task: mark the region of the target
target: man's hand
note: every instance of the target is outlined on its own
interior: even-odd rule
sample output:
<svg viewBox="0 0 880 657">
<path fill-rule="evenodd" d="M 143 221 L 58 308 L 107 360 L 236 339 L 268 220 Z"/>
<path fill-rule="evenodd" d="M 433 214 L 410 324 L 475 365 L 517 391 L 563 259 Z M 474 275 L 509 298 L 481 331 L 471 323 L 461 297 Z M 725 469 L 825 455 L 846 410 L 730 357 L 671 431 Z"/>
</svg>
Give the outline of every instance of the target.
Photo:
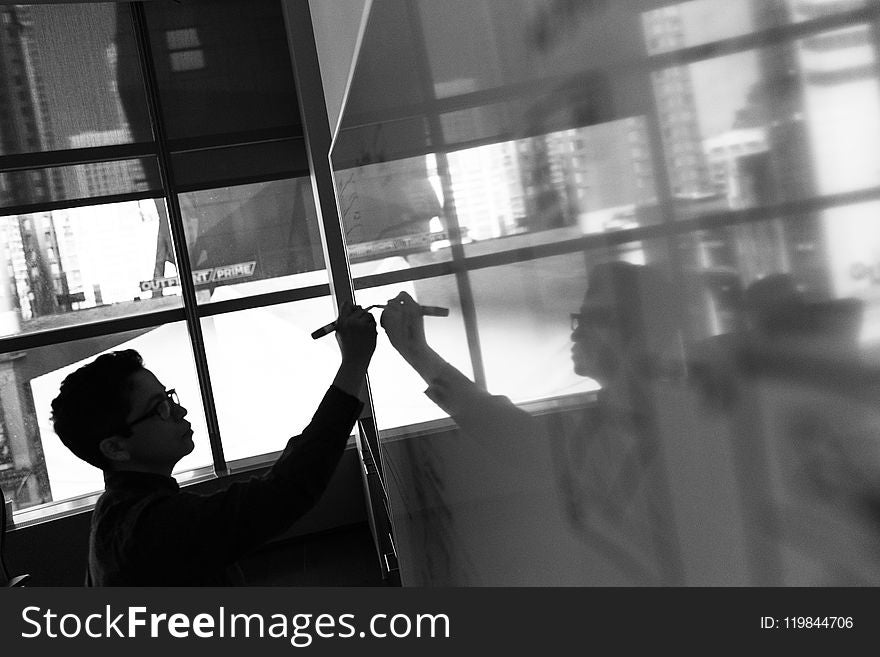
<svg viewBox="0 0 880 657">
<path fill-rule="evenodd" d="M 401 292 L 395 297 L 387 302 L 386 306 L 381 315 L 380 322 L 386 333 L 392 346 L 408 361 L 417 358 L 428 350 L 424 327 L 424 321 L 419 304 L 414 301 L 410 295 L 405 292 Z"/>
<path fill-rule="evenodd" d="M 370 361 L 376 346 L 377 332 L 375 320 L 371 314 L 358 305 L 353 305 L 345 300 L 341 305 L 339 315 L 336 324 L 336 338 L 340 348 L 343 363 L 353 365 L 366 367 Z"/>
</svg>

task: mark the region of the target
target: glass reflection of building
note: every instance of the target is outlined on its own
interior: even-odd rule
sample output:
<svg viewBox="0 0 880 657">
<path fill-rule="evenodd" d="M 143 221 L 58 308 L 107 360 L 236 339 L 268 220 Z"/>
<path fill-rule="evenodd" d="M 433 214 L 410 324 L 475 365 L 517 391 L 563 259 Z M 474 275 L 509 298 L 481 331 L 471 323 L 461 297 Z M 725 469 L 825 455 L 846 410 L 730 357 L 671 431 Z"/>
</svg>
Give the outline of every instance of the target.
<svg viewBox="0 0 880 657">
<path fill-rule="evenodd" d="M 25 5 L 5 5 L 0 8 L 0 137 L 0 154 L 13 154 L 47 150 L 57 147 L 47 107 L 39 46 L 33 38 L 31 9 Z M 70 308 L 66 301 L 67 285 L 57 257 L 58 243 L 50 213 L 41 213 L 24 217 L 4 216 L 11 259 L 19 263 L 14 269 L 16 295 L 23 318 L 58 312 Z M 59 170 L 35 169 L 2 174 L 0 192 L 4 205 L 9 206 L 46 202 L 58 197 L 65 184 Z M 24 268 L 17 252 L 20 247 L 23 254 Z M 21 237 L 15 235 L 16 224 Z M 3 308 L 7 313 L 13 309 Z"/>
</svg>

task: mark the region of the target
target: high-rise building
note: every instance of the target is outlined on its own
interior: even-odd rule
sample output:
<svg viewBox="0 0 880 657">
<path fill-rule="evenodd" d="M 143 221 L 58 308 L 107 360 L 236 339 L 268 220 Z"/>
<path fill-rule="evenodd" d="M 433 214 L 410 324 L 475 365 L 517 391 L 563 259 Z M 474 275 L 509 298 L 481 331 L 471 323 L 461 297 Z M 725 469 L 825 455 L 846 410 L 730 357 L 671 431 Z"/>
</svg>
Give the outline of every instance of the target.
<svg viewBox="0 0 880 657">
<path fill-rule="evenodd" d="M 31 8 L 25 5 L 2 5 L 0 9 L 0 155 L 39 152 L 56 148 L 55 138 L 50 119 L 42 76 L 41 56 L 32 34 Z M 18 217 L 21 247 L 26 265 L 22 280 L 16 277 L 16 287 L 25 292 L 22 316 L 51 314 L 65 308 L 66 281 L 57 261 L 47 255 L 59 251 L 51 219 L 41 215 L 22 215 Z M 24 170 L 0 174 L 0 203 L 4 208 L 48 202 L 63 197 L 64 183 L 61 171 L 57 168 Z M 10 251 L 17 247 L 19 240 L 10 240 Z M 11 252 L 8 256 L 14 261 L 19 255 Z"/>
<path fill-rule="evenodd" d="M 82 164 L 76 167 L 74 174 L 77 193 L 83 197 L 93 197 L 117 194 L 145 182 L 144 169 L 139 159 Z M 122 127 L 105 131 L 92 131 L 70 136 L 70 148 L 82 148 L 115 144 L 130 139 L 127 128 Z"/>
<path fill-rule="evenodd" d="M 711 193 L 712 187 L 707 164 L 702 146 L 703 139 L 699 124 L 690 69 L 685 66 L 674 66 L 654 72 L 652 76 L 657 113 L 665 151 L 667 171 L 673 196 L 681 198 L 699 198 Z M 649 55 L 682 48 L 686 46 L 684 25 L 680 6 L 670 6 L 643 13 L 643 22 L 647 51 Z"/>
</svg>

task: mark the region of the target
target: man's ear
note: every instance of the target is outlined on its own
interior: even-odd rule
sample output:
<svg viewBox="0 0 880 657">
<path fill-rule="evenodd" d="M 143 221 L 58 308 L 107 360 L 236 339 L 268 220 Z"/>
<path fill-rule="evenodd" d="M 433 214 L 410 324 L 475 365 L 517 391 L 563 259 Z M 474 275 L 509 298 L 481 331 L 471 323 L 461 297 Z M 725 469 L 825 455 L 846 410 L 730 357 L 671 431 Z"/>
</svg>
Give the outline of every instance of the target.
<svg viewBox="0 0 880 657">
<path fill-rule="evenodd" d="M 99 444 L 99 448 L 103 456 L 111 462 L 125 462 L 130 460 L 131 456 L 127 448 L 125 439 L 119 436 L 112 436 L 102 440 Z"/>
</svg>

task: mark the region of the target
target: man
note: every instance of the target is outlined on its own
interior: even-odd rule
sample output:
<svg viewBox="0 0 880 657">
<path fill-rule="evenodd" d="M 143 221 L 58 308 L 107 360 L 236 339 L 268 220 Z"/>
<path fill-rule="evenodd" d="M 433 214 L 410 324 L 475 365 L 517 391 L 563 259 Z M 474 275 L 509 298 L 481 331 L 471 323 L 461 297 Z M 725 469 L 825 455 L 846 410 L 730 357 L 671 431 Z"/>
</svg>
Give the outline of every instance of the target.
<svg viewBox="0 0 880 657">
<path fill-rule="evenodd" d="M 464 526 L 486 528 L 473 552 L 488 556 L 482 574 L 492 568 L 492 584 L 553 584 L 578 582 L 578 568 L 590 573 L 583 581 L 623 584 L 659 584 L 675 582 L 673 530 L 657 517 L 651 501 L 658 486 L 655 469 L 656 431 L 654 424 L 652 387 L 673 371 L 665 362 L 676 350 L 679 333 L 674 291 L 659 268 L 612 261 L 594 266 L 580 311 L 572 314 L 571 354 L 574 373 L 595 379 L 602 386 L 595 403 L 586 409 L 576 429 L 563 433 L 514 405 L 508 398 L 488 393 L 443 359 L 427 342 L 418 304 L 405 292 L 388 301 L 380 320 L 392 345 L 428 385 L 425 394 L 451 416 L 468 440 L 436 447 L 450 449 L 437 461 L 456 464 L 454 450 L 467 448 L 470 459 L 474 458 L 469 442 L 480 445 L 486 457 L 480 480 L 464 491 L 446 489 Z M 617 574 L 597 575 L 588 558 L 579 566 L 572 561 L 587 553 L 568 543 L 573 535 L 615 565 Z M 522 500 L 519 508 L 503 509 L 497 500 Z M 495 564 L 524 564 L 505 571 Z M 444 481 L 444 475 L 432 473 L 439 481 Z M 469 508 L 460 498 L 473 500 Z"/>
<path fill-rule="evenodd" d="M 88 573 L 90 583 L 99 586 L 223 586 L 242 582 L 236 560 L 284 530 L 317 502 L 337 465 L 363 404 L 359 398 L 376 342 L 375 319 L 359 306 L 342 305 L 336 331 L 342 357 L 338 371 L 313 418 L 302 434 L 292 439 L 268 473 L 207 496 L 180 490 L 171 474 L 177 462 L 194 449 L 193 432 L 174 390 L 168 390 L 144 365 L 137 352 L 130 350 L 105 354 L 68 376 L 52 404 L 54 428 L 63 443 L 79 457 L 104 471 L 105 489 L 95 508 L 91 524 Z"/>
<path fill-rule="evenodd" d="M 572 314 L 571 352 L 574 372 L 579 375 L 594 378 L 602 387 L 598 402 L 601 408 L 621 414 L 638 414 L 644 410 L 646 391 L 652 380 L 664 374 L 664 360 L 676 346 L 679 330 L 672 288 L 661 272 L 653 267 L 614 261 L 597 265 L 591 270 L 588 288 L 579 312 Z M 419 306 L 408 294 L 403 292 L 387 302 L 380 321 L 392 345 L 428 384 L 426 395 L 457 420 L 459 425 L 495 427 L 495 434 L 500 422 L 520 427 L 519 433 L 529 425 L 526 414 L 515 407 L 505 397 L 496 397 L 481 389 L 443 359 L 427 342 Z"/>
</svg>

